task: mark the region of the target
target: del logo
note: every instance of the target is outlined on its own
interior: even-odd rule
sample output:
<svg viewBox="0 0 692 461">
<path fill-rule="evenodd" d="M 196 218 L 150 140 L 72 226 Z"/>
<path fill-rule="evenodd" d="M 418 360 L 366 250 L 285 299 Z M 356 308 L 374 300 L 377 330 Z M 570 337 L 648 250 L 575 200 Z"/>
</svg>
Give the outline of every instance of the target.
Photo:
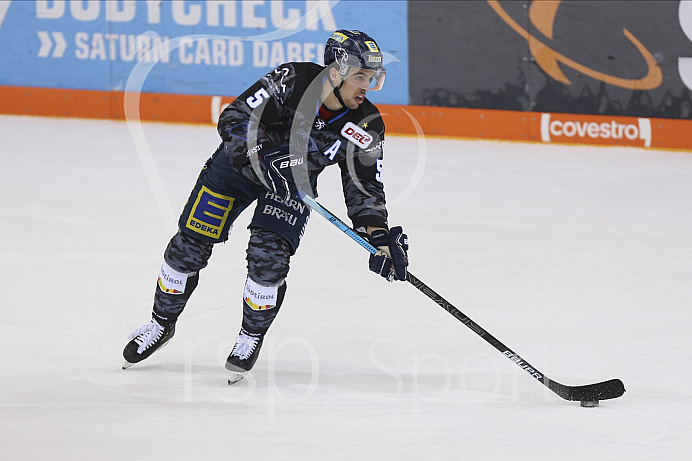
<svg viewBox="0 0 692 461">
<path fill-rule="evenodd" d="M 650 147 L 652 140 L 652 129 L 650 119 L 644 118 L 634 119 L 626 118 L 610 119 L 606 117 L 600 117 L 598 122 L 593 117 L 570 114 L 553 114 L 543 113 L 541 117 L 541 141 L 546 142 L 556 141 L 561 142 L 568 142 L 572 141 L 584 143 L 641 146 Z M 636 120 L 636 124 L 631 122 Z"/>
<path fill-rule="evenodd" d="M 347 122 L 344 126 L 340 134 L 358 146 L 362 148 L 367 148 L 373 140 L 373 137 L 364 130 L 359 127 L 351 122 Z"/>
</svg>

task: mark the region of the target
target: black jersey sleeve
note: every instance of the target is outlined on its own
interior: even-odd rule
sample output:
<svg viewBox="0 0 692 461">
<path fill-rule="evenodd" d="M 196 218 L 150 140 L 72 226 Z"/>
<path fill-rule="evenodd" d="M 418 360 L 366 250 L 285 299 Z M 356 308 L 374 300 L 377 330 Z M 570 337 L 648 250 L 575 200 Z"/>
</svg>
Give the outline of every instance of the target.
<svg viewBox="0 0 692 461">
<path fill-rule="evenodd" d="M 370 226 L 388 228 L 387 218 L 388 214 L 385 204 L 384 186 L 381 177 L 383 161 L 384 135 L 384 125 L 379 118 L 372 123 L 378 128 L 377 135 L 369 148 L 357 151 L 339 163 L 341 170 L 342 185 L 349 218 L 352 222 L 355 229 L 366 228 Z"/>
<path fill-rule="evenodd" d="M 240 95 L 222 112 L 217 125 L 217 130 L 223 141 L 225 154 L 230 163 L 251 179 L 255 179 L 246 167 L 249 163 L 248 154 L 273 147 L 279 147 L 283 142 L 283 125 L 286 119 L 286 101 L 292 94 L 295 71 L 292 65 L 290 63 L 281 65 L 264 76 Z"/>
</svg>

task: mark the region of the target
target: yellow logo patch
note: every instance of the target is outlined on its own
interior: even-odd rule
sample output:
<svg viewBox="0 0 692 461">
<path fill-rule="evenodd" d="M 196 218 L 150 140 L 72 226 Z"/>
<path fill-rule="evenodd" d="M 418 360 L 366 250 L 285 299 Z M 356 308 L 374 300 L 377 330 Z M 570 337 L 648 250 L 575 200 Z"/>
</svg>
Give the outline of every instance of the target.
<svg viewBox="0 0 692 461">
<path fill-rule="evenodd" d="M 234 198 L 225 196 L 212 191 L 203 185 L 200 190 L 186 222 L 186 227 L 202 235 L 215 239 L 219 238 L 221 232 L 227 220 L 229 213 L 233 206 Z"/>
<path fill-rule="evenodd" d="M 371 52 L 378 52 L 380 51 L 374 41 L 364 41 L 365 44 Z"/>
<path fill-rule="evenodd" d="M 339 32 L 335 32 L 329 37 L 332 39 L 340 43 L 342 43 L 349 38 L 344 34 Z"/>
</svg>

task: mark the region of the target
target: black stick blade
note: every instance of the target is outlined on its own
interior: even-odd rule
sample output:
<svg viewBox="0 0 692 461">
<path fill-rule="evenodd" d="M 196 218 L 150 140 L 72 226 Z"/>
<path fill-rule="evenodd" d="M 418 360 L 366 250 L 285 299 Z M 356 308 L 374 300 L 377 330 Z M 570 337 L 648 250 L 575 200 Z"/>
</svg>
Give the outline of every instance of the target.
<svg viewBox="0 0 692 461">
<path fill-rule="evenodd" d="M 548 387 L 558 395 L 564 399 L 571 401 L 593 401 L 613 399 L 621 397 L 625 392 L 624 383 L 618 379 L 613 379 L 608 381 L 582 386 L 566 386 L 555 382 L 551 382 Z"/>
</svg>

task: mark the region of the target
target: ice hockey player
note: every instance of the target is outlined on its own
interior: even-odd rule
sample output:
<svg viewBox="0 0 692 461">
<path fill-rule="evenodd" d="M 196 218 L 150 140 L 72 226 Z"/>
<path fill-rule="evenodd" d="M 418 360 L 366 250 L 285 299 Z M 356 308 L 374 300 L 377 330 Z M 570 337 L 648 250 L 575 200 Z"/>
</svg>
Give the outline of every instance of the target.
<svg viewBox="0 0 692 461">
<path fill-rule="evenodd" d="M 284 301 L 290 258 L 297 251 L 311 211 L 299 198 L 301 193 L 316 197 L 318 176 L 325 167 L 336 164 L 340 167 L 345 203 L 354 228 L 365 236 L 379 251 L 370 257 L 369 268 L 388 280 L 407 280 L 408 240 L 401 227 L 388 228 L 384 191 L 381 177 L 385 127 L 378 110 L 366 97 L 367 92 L 381 89 L 385 79 L 382 53 L 374 40 L 361 31 L 339 30 L 330 35 L 325 47 L 324 67 L 316 63 L 294 62 L 280 65 L 250 87 L 222 112 L 217 127 L 222 142 L 203 168 L 180 217 L 178 230 L 167 246 L 155 291 L 152 320 L 132 333 L 123 353 L 126 368 L 148 357 L 173 338 L 176 323 L 199 280 L 199 273 L 206 266 L 214 244 L 227 240 L 232 223 L 244 209 L 256 201 L 247 251 L 247 275 L 243 297 L 243 317 L 241 329 L 225 365 L 231 374 L 230 382 L 241 379 L 255 364 L 265 335 Z"/>
</svg>

